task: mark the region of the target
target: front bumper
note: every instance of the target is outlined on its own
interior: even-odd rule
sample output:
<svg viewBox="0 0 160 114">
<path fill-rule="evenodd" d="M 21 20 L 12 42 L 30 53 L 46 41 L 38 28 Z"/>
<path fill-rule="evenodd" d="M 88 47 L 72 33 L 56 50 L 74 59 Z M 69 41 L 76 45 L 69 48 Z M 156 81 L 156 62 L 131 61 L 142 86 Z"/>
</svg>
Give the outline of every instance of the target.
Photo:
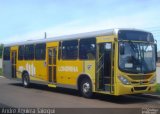
<svg viewBox="0 0 160 114">
<path fill-rule="evenodd" d="M 118 95 L 133 94 L 148 93 L 154 93 L 156 90 L 156 82 L 155 84 L 141 85 L 124 85 L 121 83 L 117 83 L 116 91 L 115 94 Z"/>
</svg>

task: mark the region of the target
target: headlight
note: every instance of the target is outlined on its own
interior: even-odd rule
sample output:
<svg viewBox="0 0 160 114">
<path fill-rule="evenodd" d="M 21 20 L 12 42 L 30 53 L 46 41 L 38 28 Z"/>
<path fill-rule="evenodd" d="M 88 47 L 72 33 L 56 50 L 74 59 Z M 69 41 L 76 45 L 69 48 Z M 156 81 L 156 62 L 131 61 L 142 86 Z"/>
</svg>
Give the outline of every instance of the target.
<svg viewBox="0 0 160 114">
<path fill-rule="evenodd" d="M 150 84 L 154 84 L 156 81 L 156 77 L 155 76 L 150 80 Z"/>
<path fill-rule="evenodd" d="M 122 76 L 118 76 L 119 80 L 124 84 L 126 85 L 130 85 L 130 83 L 128 79 Z"/>
</svg>

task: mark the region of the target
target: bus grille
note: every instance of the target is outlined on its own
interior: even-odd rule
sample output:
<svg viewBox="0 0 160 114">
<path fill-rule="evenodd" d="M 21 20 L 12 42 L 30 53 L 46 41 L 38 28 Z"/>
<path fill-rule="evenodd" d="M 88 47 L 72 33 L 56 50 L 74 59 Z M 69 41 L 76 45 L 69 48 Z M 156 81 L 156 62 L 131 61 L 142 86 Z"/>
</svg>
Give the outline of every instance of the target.
<svg viewBox="0 0 160 114">
<path fill-rule="evenodd" d="M 145 80 L 149 79 L 152 75 L 127 75 L 133 80 Z"/>
<path fill-rule="evenodd" d="M 146 81 L 131 81 L 132 84 L 140 84 L 140 85 L 144 84 L 148 84 L 150 82 Z"/>
<path fill-rule="evenodd" d="M 148 88 L 145 86 L 143 87 L 134 87 L 134 90 L 137 91 L 146 90 Z"/>
</svg>

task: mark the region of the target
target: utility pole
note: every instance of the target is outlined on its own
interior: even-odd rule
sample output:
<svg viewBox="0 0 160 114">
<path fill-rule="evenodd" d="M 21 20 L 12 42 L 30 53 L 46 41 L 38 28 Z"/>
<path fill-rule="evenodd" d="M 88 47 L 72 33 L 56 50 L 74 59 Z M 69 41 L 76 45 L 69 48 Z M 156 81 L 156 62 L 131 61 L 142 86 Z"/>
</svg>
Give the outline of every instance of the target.
<svg viewBox="0 0 160 114">
<path fill-rule="evenodd" d="M 45 31 L 45 35 L 44 37 L 46 40 L 47 36 L 47 33 Z"/>
</svg>

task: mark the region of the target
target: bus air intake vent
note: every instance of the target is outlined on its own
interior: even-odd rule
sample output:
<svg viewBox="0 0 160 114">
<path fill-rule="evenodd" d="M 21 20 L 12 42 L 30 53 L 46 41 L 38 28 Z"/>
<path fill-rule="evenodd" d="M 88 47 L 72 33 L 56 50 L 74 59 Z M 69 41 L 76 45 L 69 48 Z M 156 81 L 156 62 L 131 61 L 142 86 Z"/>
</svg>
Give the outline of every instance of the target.
<svg viewBox="0 0 160 114">
<path fill-rule="evenodd" d="M 146 90 L 148 88 L 145 86 L 143 87 L 134 87 L 134 90 L 137 91 Z"/>
<path fill-rule="evenodd" d="M 145 80 L 149 79 L 152 75 L 127 75 L 133 80 Z"/>
</svg>

